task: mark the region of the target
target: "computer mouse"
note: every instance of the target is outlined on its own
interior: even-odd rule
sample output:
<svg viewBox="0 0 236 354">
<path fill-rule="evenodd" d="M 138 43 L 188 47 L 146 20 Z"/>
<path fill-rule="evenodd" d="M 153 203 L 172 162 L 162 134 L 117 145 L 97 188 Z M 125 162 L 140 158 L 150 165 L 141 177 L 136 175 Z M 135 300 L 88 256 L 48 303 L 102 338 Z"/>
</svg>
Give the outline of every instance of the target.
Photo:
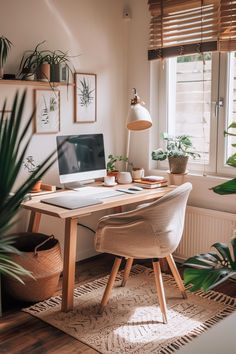
<svg viewBox="0 0 236 354">
<path fill-rule="evenodd" d="M 135 186 L 131 186 L 133 187 L 128 188 L 129 190 L 134 191 L 141 191 L 144 189 L 141 187 Z"/>
</svg>

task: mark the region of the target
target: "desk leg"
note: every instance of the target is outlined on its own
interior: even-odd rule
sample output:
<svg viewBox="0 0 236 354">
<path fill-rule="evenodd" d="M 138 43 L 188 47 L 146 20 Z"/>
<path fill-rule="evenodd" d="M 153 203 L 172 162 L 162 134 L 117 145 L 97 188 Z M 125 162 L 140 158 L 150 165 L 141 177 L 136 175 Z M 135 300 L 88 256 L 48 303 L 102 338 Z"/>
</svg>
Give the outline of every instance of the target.
<svg viewBox="0 0 236 354">
<path fill-rule="evenodd" d="M 29 223 L 28 228 L 28 232 L 38 232 L 41 218 L 41 213 L 37 212 L 35 212 L 31 211 Z"/>
<path fill-rule="evenodd" d="M 64 258 L 63 271 L 62 294 L 62 312 L 66 312 L 73 309 L 73 300 L 75 280 L 75 273 L 76 251 L 77 229 L 77 219 L 71 219 L 69 218 L 65 220 L 65 226 L 64 249 Z"/>
</svg>

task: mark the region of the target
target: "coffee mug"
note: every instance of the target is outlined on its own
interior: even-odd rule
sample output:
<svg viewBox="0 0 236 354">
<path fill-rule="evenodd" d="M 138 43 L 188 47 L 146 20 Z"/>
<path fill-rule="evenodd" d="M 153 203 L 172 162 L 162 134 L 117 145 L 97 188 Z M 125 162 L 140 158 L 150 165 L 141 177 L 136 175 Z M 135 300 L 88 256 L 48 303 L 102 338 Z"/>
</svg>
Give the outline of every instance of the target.
<svg viewBox="0 0 236 354">
<path fill-rule="evenodd" d="M 144 169 L 142 168 L 140 169 L 132 170 L 132 176 L 133 180 L 138 180 L 142 178 L 143 176 L 144 178 Z"/>
<path fill-rule="evenodd" d="M 104 184 L 108 186 L 116 184 L 115 183 L 115 176 L 105 176 L 104 179 Z"/>
<path fill-rule="evenodd" d="M 117 176 L 117 179 L 118 183 L 123 184 L 127 184 L 132 182 L 132 178 L 130 172 L 119 172 Z"/>
</svg>

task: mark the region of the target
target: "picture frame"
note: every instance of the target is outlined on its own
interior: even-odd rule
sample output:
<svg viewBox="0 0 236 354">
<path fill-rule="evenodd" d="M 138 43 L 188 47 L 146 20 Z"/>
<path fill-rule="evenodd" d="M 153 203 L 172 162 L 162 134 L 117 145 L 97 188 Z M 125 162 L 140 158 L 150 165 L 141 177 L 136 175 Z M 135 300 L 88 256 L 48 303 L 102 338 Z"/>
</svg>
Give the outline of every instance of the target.
<svg viewBox="0 0 236 354">
<path fill-rule="evenodd" d="M 60 130 L 60 91 L 53 89 L 36 89 L 34 94 L 35 110 L 35 133 L 40 134 L 49 134 L 58 133 Z"/>
<path fill-rule="evenodd" d="M 74 91 L 75 93 L 74 97 L 75 103 L 75 123 L 92 123 L 96 122 L 96 98 L 97 92 L 96 74 L 84 73 L 75 73 L 75 87 Z"/>
</svg>

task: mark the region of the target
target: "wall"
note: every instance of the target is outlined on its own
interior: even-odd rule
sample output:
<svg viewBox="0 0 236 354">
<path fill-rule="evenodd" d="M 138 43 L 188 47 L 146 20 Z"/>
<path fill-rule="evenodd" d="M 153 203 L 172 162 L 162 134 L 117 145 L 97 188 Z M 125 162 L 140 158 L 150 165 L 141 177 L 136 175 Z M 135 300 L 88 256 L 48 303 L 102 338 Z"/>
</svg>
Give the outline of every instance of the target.
<svg viewBox="0 0 236 354">
<path fill-rule="evenodd" d="M 75 124 L 73 108 L 73 87 L 69 87 L 68 93 L 66 87 L 60 88 L 61 100 L 61 130 L 59 134 L 104 133 L 106 156 L 110 153 L 123 154 L 125 142 L 125 118 L 127 110 L 126 45 L 126 28 L 122 17 L 123 9 L 123 0 L 112 1 L 108 0 L 24 0 L 19 1 L 13 0 L 1 0 L 1 10 L 0 14 L 1 34 L 10 39 L 14 44 L 9 59 L 5 68 L 5 72 L 16 73 L 24 50 L 33 49 L 40 41 L 47 40 L 42 49 L 48 48 L 52 50 L 60 49 L 76 56 L 72 61 L 77 72 L 87 72 L 97 74 L 97 122 L 90 124 Z M 34 134 L 28 154 L 32 154 L 38 163 L 55 148 L 55 134 Z M 83 249 L 83 258 L 93 253 L 93 238 L 88 231 L 80 229 L 79 248 Z M 56 230 L 56 234 L 61 238 L 63 233 L 63 223 L 52 219 L 43 219 L 41 230 L 48 233 Z M 10 103 L 17 87 L 0 85 L 0 105 L 7 96 Z M 57 165 L 56 163 L 44 178 L 45 183 L 59 184 Z M 25 120 L 33 110 L 33 88 L 29 88 L 25 113 Z M 25 230 L 27 218 L 23 217 L 18 225 L 18 229 Z M 98 215 L 92 219 L 82 221 L 88 223 L 95 228 Z M 26 172 L 22 171 L 22 179 Z"/>
<path fill-rule="evenodd" d="M 158 65 L 148 62 L 147 57 L 149 29 L 149 25 L 150 17 L 148 7 L 147 0 L 127 0 L 127 6 L 129 6 L 132 16 L 129 26 L 128 39 L 128 85 L 129 89 L 135 86 L 140 96 L 146 103 L 147 107 L 150 111 L 153 119 L 153 127 L 147 132 L 133 132 L 131 138 L 130 158 L 135 164 L 145 168 L 146 174 L 158 174 L 167 175 L 165 171 L 157 171 L 155 162 L 151 161 L 151 150 L 156 147 L 158 132 L 158 102 L 161 98 L 158 91 Z M 214 176 L 206 176 L 189 174 L 186 178 L 186 181 L 190 181 L 193 185 L 193 190 L 190 197 L 189 203 L 194 206 L 231 212 L 236 212 L 235 195 L 225 196 L 220 196 L 212 192 L 210 188 L 218 184 L 223 183 L 226 179 Z M 142 147 L 137 150 L 137 146 Z M 162 65 L 160 61 L 159 65 Z"/>
</svg>

